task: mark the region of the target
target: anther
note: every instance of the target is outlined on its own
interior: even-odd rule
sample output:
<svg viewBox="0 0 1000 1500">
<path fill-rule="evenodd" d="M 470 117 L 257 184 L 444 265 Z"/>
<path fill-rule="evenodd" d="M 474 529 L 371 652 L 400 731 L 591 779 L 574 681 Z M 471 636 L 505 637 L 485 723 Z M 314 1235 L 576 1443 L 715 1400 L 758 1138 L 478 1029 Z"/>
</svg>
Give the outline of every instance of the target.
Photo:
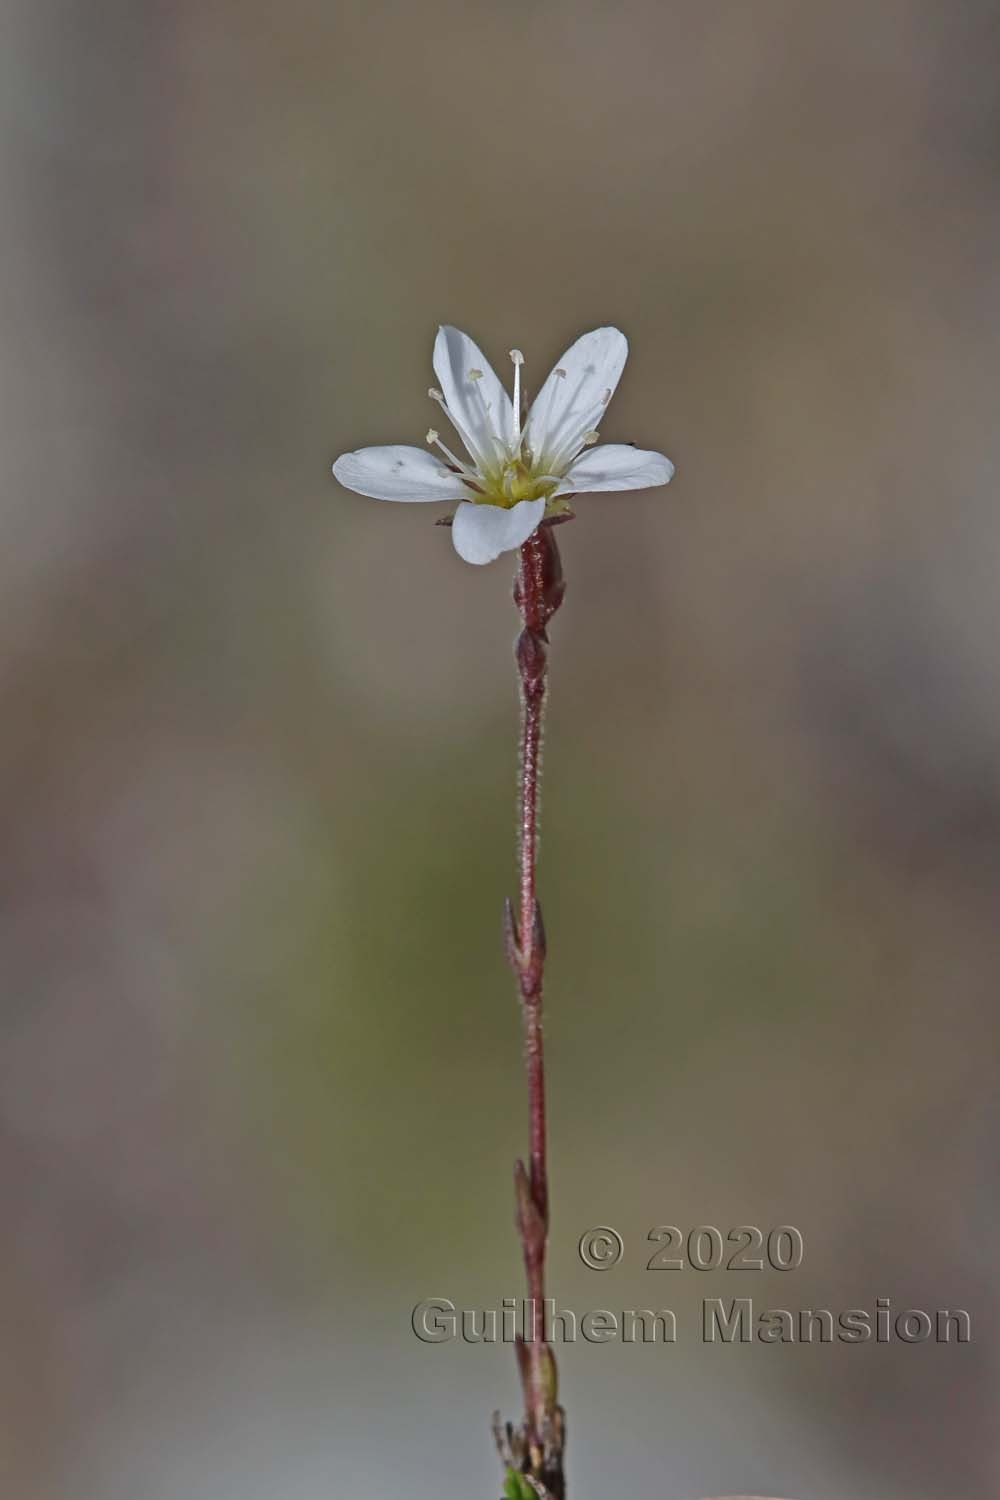
<svg viewBox="0 0 1000 1500">
<path fill-rule="evenodd" d="M 467 372 L 467 378 L 471 381 L 477 381 L 483 378 L 483 371 L 474 367 Z"/>
<path fill-rule="evenodd" d="M 583 437 L 583 446 L 587 447 L 598 443 L 600 439 L 600 433 L 596 430 L 592 430 L 585 433 Z"/>
</svg>

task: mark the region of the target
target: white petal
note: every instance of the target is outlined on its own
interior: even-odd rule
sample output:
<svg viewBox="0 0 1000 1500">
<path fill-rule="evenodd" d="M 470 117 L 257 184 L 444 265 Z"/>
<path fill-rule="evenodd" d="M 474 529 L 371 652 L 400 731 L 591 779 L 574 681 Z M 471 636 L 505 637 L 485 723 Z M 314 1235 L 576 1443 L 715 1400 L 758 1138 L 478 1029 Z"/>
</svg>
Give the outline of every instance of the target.
<svg viewBox="0 0 1000 1500">
<path fill-rule="evenodd" d="M 425 450 L 403 445 L 389 445 L 363 448 L 340 456 L 333 465 L 333 473 L 340 483 L 349 489 L 366 496 L 396 501 L 446 501 L 466 498 L 468 491 L 462 480 L 433 455 Z"/>
<path fill-rule="evenodd" d="M 532 406 L 525 428 L 525 439 L 535 458 L 536 466 L 549 473 L 553 462 L 568 462 L 581 447 L 586 434 L 597 427 L 620 379 L 629 352 L 625 335 L 613 327 L 603 327 L 582 335 L 566 352 L 546 380 Z"/>
<path fill-rule="evenodd" d="M 663 485 L 673 476 L 674 466 L 668 458 L 658 452 L 638 449 L 629 445 L 607 444 L 588 450 L 572 463 L 555 494 L 609 492 L 641 489 Z"/>
<path fill-rule="evenodd" d="M 496 463 L 499 444 L 504 451 L 513 442 L 513 409 L 511 399 L 480 348 L 472 339 L 454 327 L 441 326 L 434 345 L 433 366 L 443 395 L 463 442 L 477 462 Z"/>
<path fill-rule="evenodd" d="M 457 508 L 452 525 L 452 537 L 456 551 L 467 562 L 481 564 L 491 562 L 503 552 L 516 549 L 529 537 L 543 517 L 546 500 L 542 499 L 523 501 L 509 509 L 484 503 L 463 503 Z"/>
</svg>

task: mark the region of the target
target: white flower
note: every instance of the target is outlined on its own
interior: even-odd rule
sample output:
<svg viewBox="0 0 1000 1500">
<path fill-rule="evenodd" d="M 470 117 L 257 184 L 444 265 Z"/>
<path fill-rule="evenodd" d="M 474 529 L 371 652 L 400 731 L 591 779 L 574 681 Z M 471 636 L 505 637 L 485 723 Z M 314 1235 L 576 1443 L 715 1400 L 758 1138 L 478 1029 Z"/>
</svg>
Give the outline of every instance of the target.
<svg viewBox="0 0 1000 1500">
<path fill-rule="evenodd" d="M 567 496 L 579 492 L 625 491 L 663 485 L 673 476 L 673 464 L 662 454 L 625 445 L 600 445 L 597 428 L 620 378 L 629 351 L 625 336 L 616 328 L 602 327 L 579 337 L 548 376 L 521 427 L 521 352 L 511 350 L 514 373 L 513 403 L 477 344 L 454 327 L 442 326 L 436 338 L 432 363 L 441 387 L 428 392 L 451 421 L 470 457 L 458 458 L 431 428 L 426 438 L 442 455 L 409 446 L 368 447 L 338 457 L 332 472 L 344 486 L 365 496 L 398 501 L 460 501 L 451 525 L 455 548 L 465 560 L 482 565 L 521 545 L 545 517 L 565 512 Z"/>
</svg>

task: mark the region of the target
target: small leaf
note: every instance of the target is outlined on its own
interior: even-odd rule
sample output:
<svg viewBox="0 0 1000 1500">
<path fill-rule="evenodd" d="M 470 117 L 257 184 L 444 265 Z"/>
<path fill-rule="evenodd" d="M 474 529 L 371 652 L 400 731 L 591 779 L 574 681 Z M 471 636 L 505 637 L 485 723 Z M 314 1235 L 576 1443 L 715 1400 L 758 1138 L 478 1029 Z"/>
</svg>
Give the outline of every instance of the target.
<svg viewBox="0 0 1000 1500">
<path fill-rule="evenodd" d="M 537 1500 L 537 1493 L 529 1484 L 527 1480 L 513 1469 L 508 1467 L 506 1473 L 506 1477 L 503 1500 Z"/>
</svg>

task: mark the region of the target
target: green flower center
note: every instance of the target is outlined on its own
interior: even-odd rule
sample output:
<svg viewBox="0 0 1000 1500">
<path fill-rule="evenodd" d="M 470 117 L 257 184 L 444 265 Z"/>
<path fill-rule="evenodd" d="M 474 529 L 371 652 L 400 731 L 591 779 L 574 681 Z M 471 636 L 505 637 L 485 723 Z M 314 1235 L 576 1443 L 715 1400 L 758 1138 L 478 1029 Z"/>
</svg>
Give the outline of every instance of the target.
<svg viewBox="0 0 1000 1500">
<path fill-rule="evenodd" d="M 550 476 L 538 477 L 520 455 L 508 459 L 502 466 L 481 474 L 485 494 L 473 498 L 508 509 L 523 501 L 549 497 L 556 488 L 558 481 Z"/>
</svg>

